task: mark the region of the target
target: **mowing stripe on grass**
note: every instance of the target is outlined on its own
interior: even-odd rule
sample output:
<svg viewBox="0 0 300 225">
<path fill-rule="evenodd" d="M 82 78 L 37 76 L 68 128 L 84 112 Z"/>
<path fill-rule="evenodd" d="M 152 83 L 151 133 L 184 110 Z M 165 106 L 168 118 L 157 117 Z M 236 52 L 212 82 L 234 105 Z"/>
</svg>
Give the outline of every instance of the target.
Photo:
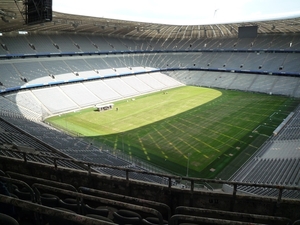
<svg viewBox="0 0 300 225">
<path fill-rule="evenodd" d="M 136 97 L 134 101 L 131 99 L 119 101 L 114 103 L 119 110 L 114 110 L 98 113 L 93 108 L 48 119 L 53 123 L 62 128 L 83 136 L 96 142 L 108 145 L 113 149 L 121 149 L 126 153 L 178 174 L 185 175 L 188 155 L 190 152 L 190 159 L 189 175 L 194 176 L 214 177 L 236 157 L 247 148 L 252 147 L 250 153 L 255 150 L 261 142 L 253 143 L 260 134 L 271 135 L 273 130 L 279 125 L 284 117 L 299 103 L 299 99 L 270 95 L 236 91 L 220 90 L 206 88 L 185 86 L 169 90 L 167 94 L 163 92 L 153 93 L 144 96 Z M 251 132 L 260 125 L 259 134 Z M 212 173 L 210 168 L 215 168 Z"/>
</svg>

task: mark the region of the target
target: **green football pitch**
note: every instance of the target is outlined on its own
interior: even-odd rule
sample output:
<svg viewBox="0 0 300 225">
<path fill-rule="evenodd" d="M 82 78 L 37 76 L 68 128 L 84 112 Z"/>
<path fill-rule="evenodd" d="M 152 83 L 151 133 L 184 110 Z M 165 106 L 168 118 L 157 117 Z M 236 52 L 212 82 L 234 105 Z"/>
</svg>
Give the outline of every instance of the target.
<svg viewBox="0 0 300 225">
<path fill-rule="evenodd" d="M 299 103 L 299 99 L 255 93 L 187 86 L 177 88 L 119 101 L 114 103 L 114 109 L 102 112 L 96 111 L 95 108 L 84 109 L 80 111 L 64 114 L 47 119 L 54 126 L 85 138 L 90 142 L 96 145 L 101 143 L 107 145 L 112 151 L 119 151 L 175 174 L 197 177 L 215 178 L 218 174 L 236 158 L 244 152 L 243 162 L 253 154 L 258 148 L 272 133 L 277 127 Z"/>
</svg>

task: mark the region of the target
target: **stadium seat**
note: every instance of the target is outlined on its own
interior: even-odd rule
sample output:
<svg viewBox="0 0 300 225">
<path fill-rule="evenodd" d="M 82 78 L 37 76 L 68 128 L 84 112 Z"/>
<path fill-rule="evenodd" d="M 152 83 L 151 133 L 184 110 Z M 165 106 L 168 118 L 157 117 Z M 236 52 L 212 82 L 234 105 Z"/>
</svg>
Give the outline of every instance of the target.
<svg viewBox="0 0 300 225">
<path fill-rule="evenodd" d="M 20 199 L 28 201 L 33 201 L 32 197 L 29 191 L 25 188 L 22 188 L 20 191 L 18 188 L 14 190 L 14 194 Z"/>
<path fill-rule="evenodd" d="M 80 213 L 80 207 L 77 203 L 76 200 L 72 199 L 65 199 L 63 200 L 59 199 L 59 207 L 62 208 L 70 210 L 73 212 L 78 213 Z"/>
<path fill-rule="evenodd" d="M 0 213 L 0 224 L 3 225 L 1 224 L 6 225 L 19 225 L 18 221 L 16 220 L 12 217 L 5 214 Z"/>
<path fill-rule="evenodd" d="M 113 223 L 114 222 L 110 219 L 106 217 L 94 214 L 88 214 L 85 216 L 96 219 L 103 221 L 109 222 Z"/>
<path fill-rule="evenodd" d="M 41 195 L 40 198 L 41 204 L 49 207 L 58 207 L 59 199 L 57 196 L 50 194 L 45 193 Z"/>
<path fill-rule="evenodd" d="M 89 214 L 97 215 L 105 217 L 108 217 L 109 211 L 107 208 L 95 208 L 88 206 L 90 205 L 85 204 L 84 207 L 84 212 L 86 215 Z"/>
<path fill-rule="evenodd" d="M 137 213 L 132 211 L 126 210 L 118 210 L 118 211 L 113 213 L 114 218 L 113 221 L 121 225 L 129 224 L 136 225 L 140 225 L 142 223 L 142 219 L 140 215 Z"/>
<path fill-rule="evenodd" d="M 0 175 L 2 176 L 6 176 L 6 175 L 1 169 L 0 171 Z"/>
<path fill-rule="evenodd" d="M 159 219 L 155 217 L 148 217 L 142 220 L 144 225 L 159 225 L 160 223 L 159 224 Z M 164 220 L 163 223 L 163 225 L 168 225 L 168 221 Z"/>
<path fill-rule="evenodd" d="M 72 221 L 66 220 L 60 218 L 49 216 L 45 216 L 44 221 L 45 222 L 49 224 L 50 225 L 56 225 L 60 224 L 65 225 L 75 225 Z M 67 212 L 72 213 L 74 213 L 74 211 L 64 208 L 56 207 L 58 208 L 54 208 L 56 209 Z"/>
<path fill-rule="evenodd" d="M 200 224 L 192 223 L 181 223 L 178 225 L 198 225 Z"/>
<path fill-rule="evenodd" d="M 282 217 L 269 216 L 265 215 L 260 215 L 247 213 L 247 214 L 243 213 L 226 211 L 222 210 L 218 210 L 201 208 L 189 207 L 184 207 L 180 206 L 175 209 L 175 215 L 181 215 L 196 216 L 210 218 L 214 219 L 227 220 L 238 221 L 252 223 L 262 223 L 262 224 L 271 222 L 272 224 L 281 225 L 289 224 L 291 222 L 289 219 Z"/>
</svg>

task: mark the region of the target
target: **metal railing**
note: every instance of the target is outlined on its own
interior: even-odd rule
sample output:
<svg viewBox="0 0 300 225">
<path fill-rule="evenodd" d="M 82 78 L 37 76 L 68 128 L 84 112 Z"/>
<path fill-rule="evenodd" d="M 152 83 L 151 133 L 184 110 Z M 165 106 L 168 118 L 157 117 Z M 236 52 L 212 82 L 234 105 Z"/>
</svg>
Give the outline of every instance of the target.
<svg viewBox="0 0 300 225">
<path fill-rule="evenodd" d="M 68 212 L 53 208 L 45 206 L 31 202 L 26 201 L 15 198 L 9 197 L 5 195 L 0 195 L 0 202 L 3 203 L 7 204 L 12 205 L 19 208 L 23 208 L 29 211 L 53 217 L 58 217 L 58 218 L 74 222 L 76 222 L 76 224 L 89 225 L 117 225 L 114 223 L 103 221 L 96 219 L 87 217 L 79 214 Z"/>
<path fill-rule="evenodd" d="M 232 193 L 234 199 L 237 194 L 237 190 L 238 186 L 247 186 L 261 188 L 269 188 L 278 190 L 277 203 L 280 204 L 282 197 L 283 190 L 289 190 L 300 191 L 300 187 L 294 186 L 272 185 L 268 184 L 248 183 L 220 180 L 208 179 L 200 178 L 184 177 L 166 174 L 160 173 L 155 173 L 146 171 L 127 168 L 123 168 L 122 166 L 113 166 L 82 161 L 70 159 L 60 157 L 44 156 L 53 160 L 53 164 L 48 166 L 52 166 L 56 169 L 59 168 L 65 168 L 61 166 L 58 166 L 57 162 L 60 161 L 72 162 L 76 164 L 81 166 L 82 168 L 86 168 L 88 175 L 100 174 L 92 168 L 109 168 L 124 171 L 126 175 L 125 178 L 119 178 L 125 180 L 126 182 L 135 181 L 137 180 L 130 178 L 130 174 L 133 173 L 152 175 L 167 180 L 167 188 L 178 188 L 176 185 L 176 181 L 184 182 L 190 185 L 183 189 L 191 192 L 195 192 L 195 184 L 198 183 L 219 184 L 233 186 Z M 30 161 L 27 157 L 27 155 L 31 155 L 31 153 L 22 152 L 23 156 L 23 159 L 18 159 L 11 157 L 4 156 L 0 156 L 0 161 L 2 157 L 3 158 L 7 158 L 19 161 L 23 161 L 25 163 L 38 163 L 36 162 L 28 162 Z M 81 170 L 75 169 L 71 170 L 76 170 L 80 171 Z M 42 162 L 37 164 L 43 164 Z M 159 185 L 164 185 L 163 183 Z M 15 151 L 20 152 L 21 151 Z"/>
</svg>

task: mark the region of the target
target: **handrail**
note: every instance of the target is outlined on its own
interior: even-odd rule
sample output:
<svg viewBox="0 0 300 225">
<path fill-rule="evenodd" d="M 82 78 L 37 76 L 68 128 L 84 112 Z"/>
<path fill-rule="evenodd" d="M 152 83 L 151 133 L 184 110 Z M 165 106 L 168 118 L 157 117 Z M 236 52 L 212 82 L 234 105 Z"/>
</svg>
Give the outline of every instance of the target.
<svg viewBox="0 0 300 225">
<path fill-rule="evenodd" d="M 127 209 L 140 211 L 142 212 L 151 214 L 155 216 L 159 219 L 159 225 L 163 225 L 163 218 L 161 213 L 155 209 L 147 207 L 136 205 L 115 200 L 108 199 L 94 196 L 76 192 L 69 191 L 62 189 L 48 186 L 40 184 L 36 184 L 32 185 L 34 189 L 39 189 L 47 190 L 53 192 L 72 196 L 78 198 L 89 200 L 96 202 L 99 202 L 103 204 L 106 204 L 119 207 L 119 208 L 123 208 Z"/>
<path fill-rule="evenodd" d="M 36 183 L 40 183 L 44 184 L 58 187 L 62 187 L 62 188 L 77 192 L 77 189 L 72 185 L 66 183 L 58 182 L 41 178 L 31 176 L 22 174 L 9 171 L 8 171 L 5 173 L 12 177 L 23 179 L 28 179 L 34 181 Z"/>
<path fill-rule="evenodd" d="M 42 205 L 41 194 L 38 188 L 35 188 L 39 185 L 38 183 L 34 183 L 32 186 L 35 191 L 37 201 L 40 205 L 41 203 Z M 76 197 L 77 209 L 79 213 L 81 208 L 80 205 L 80 198 L 78 197 Z M 77 191 L 78 190 L 74 191 L 77 192 Z M 63 190 L 65 190 L 64 188 Z"/>
<path fill-rule="evenodd" d="M 31 211 L 50 216 L 57 217 L 67 220 L 72 221 L 77 223 L 75 224 L 90 225 L 116 225 L 115 223 L 99 220 L 74 213 L 59 210 L 59 209 L 52 208 L 34 203 L 6 196 L 7 195 L 1 195 L 0 193 L 0 202 L 3 203 L 12 205 L 16 207 L 23 208 L 27 210 Z"/>
<path fill-rule="evenodd" d="M 77 52 L 71 52 L 49 53 L 51 52 L 45 53 L 22 54 L 12 54 L 0 55 L 0 60 L 3 59 L 11 59 L 26 58 L 47 57 L 68 56 L 80 56 L 89 55 L 87 56 L 96 55 L 119 55 L 130 54 L 153 53 L 180 53 L 195 52 L 193 53 L 202 52 L 237 52 L 254 53 L 260 51 L 258 52 L 269 53 L 300 53 L 300 50 L 294 49 L 296 50 L 286 49 L 243 49 L 229 48 L 227 49 L 171 49 L 165 49 L 143 50 L 137 50 L 131 51 L 133 50 L 119 51 L 99 51 Z"/>
<path fill-rule="evenodd" d="M 182 177 L 173 175 L 143 171 L 132 169 L 122 168 L 115 166 L 94 163 L 63 158 L 57 157 L 47 156 L 47 158 L 51 158 L 57 160 L 69 161 L 74 163 L 86 165 L 90 168 L 93 166 L 96 167 L 108 168 L 125 171 L 126 173 L 126 179 L 127 181 L 131 180 L 129 174 L 133 172 L 134 173 L 152 175 L 160 177 L 164 177 L 169 180 L 168 188 L 172 188 L 172 180 L 185 180 L 191 182 L 190 189 L 191 192 L 195 192 L 193 183 L 197 182 L 223 184 L 225 184 L 233 186 L 233 195 L 236 195 L 238 185 L 239 186 L 247 186 L 261 188 L 270 188 L 279 190 L 278 198 L 278 202 L 280 202 L 282 197 L 281 196 L 283 190 L 291 190 L 300 191 L 300 187 L 296 186 L 273 185 L 267 184 L 247 183 L 232 181 L 220 180 L 201 178 Z M 0 157 L 13 159 L 16 160 L 21 161 L 21 159 L 16 159 L 12 157 L 4 156 L 0 156 Z M 88 169 L 88 174 L 91 175 L 96 173 Z M 58 167 L 54 165 L 55 169 Z M 30 153 L 24 153 L 27 154 L 32 154 Z M 119 179 L 124 179 L 123 177 Z M 73 169 L 76 170 L 78 169 Z"/>
<path fill-rule="evenodd" d="M 228 220 L 220 219 L 216 219 L 204 217 L 192 216 L 183 215 L 179 214 L 180 215 L 173 215 L 169 221 L 169 225 L 178 225 L 178 221 L 182 220 L 190 222 L 201 222 L 207 224 L 211 224 L 228 225 L 249 225 L 249 222 L 241 222 Z M 250 224 L 255 225 L 266 225 L 268 224 L 252 223 Z"/>
<path fill-rule="evenodd" d="M 19 180 L 7 177 L 1 176 L 0 174 L 0 180 L 3 180 L 7 182 L 13 183 L 20 184 L 26 187 L 28 190 L 30 194 L 31 200 L 32 202 L 36 202 L 36 199 L 34 191 L 32 189 L 26 182 Z"/>
<path fill-rule="evenodd" d="M 99 194 L 103 196 L 103 197 L 107 197 L 112 199 L 123 200 L 133 201 L 136 203 L 144 204 L 149 206 L 152 207 L 152 206 L 164 208 L 167 211 L 168 215 L 168 220 L 171 216 L 171 210 L 169 206 L 163 203 L 157 202 L 152 201 L 144 199 L 132 197 L 124 195 L 116 194 L 111 192 L 107 192 L 90 188 L 86 187 L 79 187 L 79 191 L 81 191 L 81 193 L 86 193 Z"/>
<path fill-rule="evenodd" d="M 285 222 L 290 225 L 291 221 L 291 220 L 287 218 L 281 217 L 271 216 L 265 215 L 253 214 L 234 212 L 220 210 L 212 209 L 197 208 L 193 207 L 178 206 L 175 210 L 175 215 L 177 214 L 192 215 L 187 213 L 200 213 L 208 217 L 209 217 L 209 213 L 210 214 L 220 215 L 221 217 L 225 216 L 229 216 L 236 217 L 243 219 L 248 219 L 249 221 L 250 222 L 254 222 L 255 224 L 255 220 L 265 220 L 269 222 L 272 221 L 276 221 Z"/>
</svg>

